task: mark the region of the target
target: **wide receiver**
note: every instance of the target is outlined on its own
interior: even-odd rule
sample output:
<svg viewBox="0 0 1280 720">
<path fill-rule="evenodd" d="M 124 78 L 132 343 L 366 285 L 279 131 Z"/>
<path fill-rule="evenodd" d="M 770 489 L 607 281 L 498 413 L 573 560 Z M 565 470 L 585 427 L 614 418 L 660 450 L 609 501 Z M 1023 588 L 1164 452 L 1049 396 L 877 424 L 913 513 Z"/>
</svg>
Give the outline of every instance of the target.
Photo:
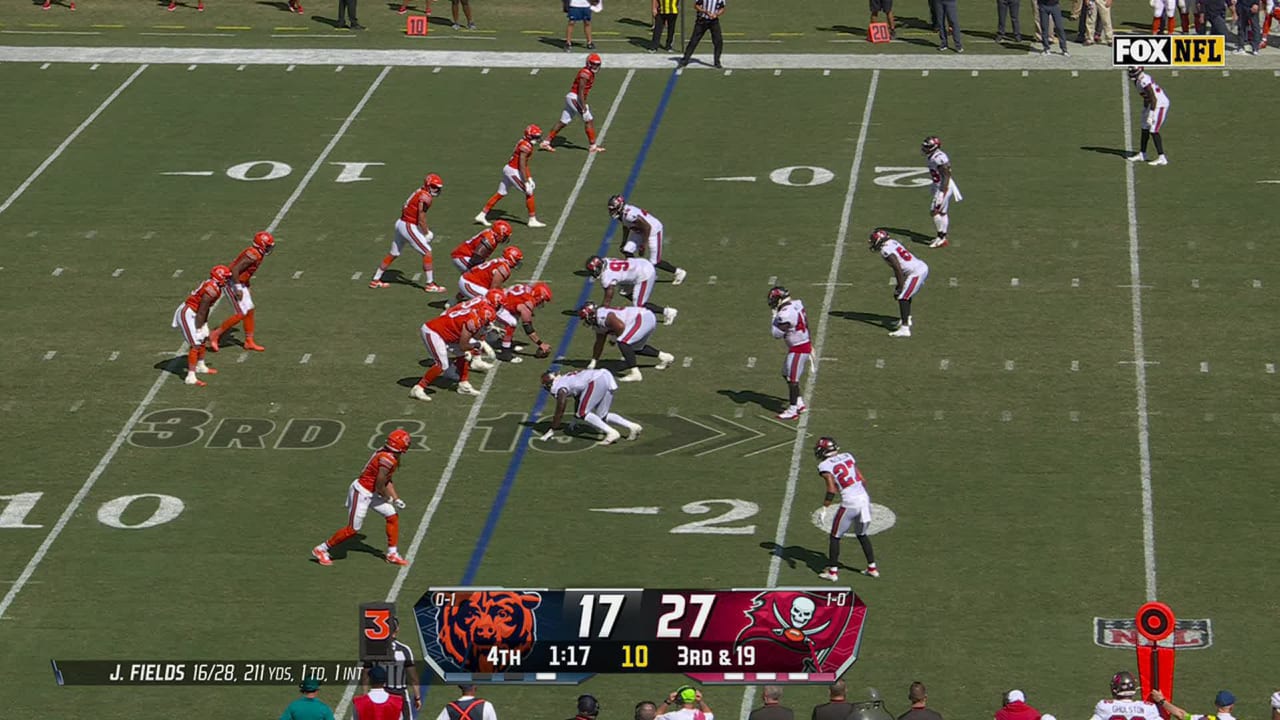
<svg viewBox="0 0 1280 720">
<path fill-rule="evenodd" d="M 224 293 L 231 304 L 234 311 L 233 315 L 226 319 L 217 329 L 212 331 L 208 339 L 209 349 L 214 352 L 219 352 L 219 341 L 222 335 L 243 320 L 245 330 L 244 349 L 254 351 L 265 351 L 264 347 L 254 341 L 255 321 L 255 309 L 250 288 L 250 281 L 267 255 L 271 253 L 274 247 L 274 239 L 271 233 L 264 231 L 256 233 L 252 245 L 240 252 L 230 266 L 232 277 L 224 288 Z"/>
<path fill-rule="evenodd" d="M 871 233 L 868 240 L 869 250 L 878 253 L 893 269 L 895 277 L 894 296 L 898 303 L 900 315 L 900 322 L 897 328 L 888 334 L 892 337 L 910 337 L 912 324 L 911 307 L 912 298 L 921 290 L 929 273 L 928 265 L 909 251 L 899 242 L 889 236 L 888 232 L 882 229 L 877 229 Z"/>
<path fill-rule="evenodd" d="M 948 237 L 949 223 L 949 204 L 952 199 L 958 202 L 963 199 L 953 177 L 949 156 L 941 148 L 941 142 L 939 138 L 931 136 L 924 139 L 921 146 L 921 152 L 926 158 L 932 182 L 931 189 L 931 213 L 937 234 L 930 247 L 937 248 L 946 247 L 949 243 Z"/>
<path fill-rule="evenodd" d="M 662 314 L 664 325 L 672 325 L 678 314 L 678 310 L 673 307 L 659 305 L 649 301 L 656 283 L 656 272 L 653 264 L 646 259 L 635 257 L 622 259 L 608 258 L 593 255 L 585 262 L 585 268 L 592 277 L 596 278 L 603 290 L 602 306 L 610 306 L 618 286 L 627 285 L 632 287 L 631 294 L 632 304 L 637 307 L 644 307 L 656 314 Z"/>
<path fill-rule="evenodd" d="M 587 327 L 592 328 L 597 334 L 588 368 L 594 370 L 602 352 L 607 338 L 614 337 L 624 360 L 624 371 L 617 379 L 621 382 L 639 382 L 644 378 L 637 366 L 636 355 L 641 355 L 658 358 L 658 364 L 654 366 L 654 370 L 666 370 L 674 360 L 674 356 L 649 345 L 648 341 L 656 328 L 656 318 L 650 310 L 642 307 L 610 308 L 587 302 L 579 308 L 578 315 Z"/>
<path fill-rule="evenodd" d="M 216 374 L 218 370 L 208 367 L 205 363 L 206 350 L 205 343 L 209 336 L 208 321 L 209 313 L 222 295 L 223 289 L 232 277 L 230 269 L 224 265 L 217 265 L 211 269 L 209 279 L 201 282 L 176 309 L 172 321 L 172 327 L 179 328 L 188 346 L 187 361 L 188 369 L 184 383 L 188 385 L 205 386 L 205 382 L 198 379 L 197 374 Z"/>
<path fill-rule="evenodd" d="M 570 123 L 576 115 L 582 117 L 588 141 L 590 153 L 602 152 L 606 149 L 597 143 L 593 116 L 586 100 L 602 63 L 601 57 L 593 52 L 586 60 L 585 66 L 578 71 L 570 91 L 565 95 L 565 107 L 558 122 L 553 126 L 548 136 L 540 142 L 540 148 L 545 151 L 555 152 L 553 145 L 558 133 Z"/>
<path fill-rule="evenodd" d="M 410 396 L 424 402 L 432 399 L 425 389 L 440 376 L 451 363 L 456 368 L 459 380 L 456 390 L 459 394 L 472 395 L 481 394 L 469 382 L 470 358 L 467 351 L 477 346 L 488 325 L 494 321 L 496 315 L 490 304 L 484 303 L 474 307 L 456 307 L 448 310 L 440 316 L 424 323 L 420 329 L 422 340 L 434 362 L 410 391 Z"/>
<path fill-rule="evenodd" d="M 370 457 L 360 475 L 350 485 L 347 498 L 348 522 L 344 527 L 337 531 L 326 541 L 314 547 L 311 553 L 313 558 L 322 566 L 332 566 L 330 551 L 356 534 L 361 528 L 367 512 L 371 509 L 384 516 L 386 523 L 386 532 L 388 548 L 384 557 L 388 563 L 399 565 L 409 564 L 398 553 L 399 518 L 396 509 L 403 509 L 406 504 L 399 496 L 392 478 L 399 466 L 400 457 L 412 445 L 412 437 L 405 429 L 396 429 L 390 433 L 383 446 Z"/>
<path fill-rule="evenodd" d="M 551 288 L 544 282 L 537 282 L 531 285 L 525 284 L 516 284 L 504 290 L 497 312 L 497 322 L 505 328 L 501 342 L 503 359 L 513 362 L 520 362 L 521 358 L 513 356 L 515 348 L 513 341 L 515 328 L 518 323 L 535 346 L 535 357 L 544 358 L 550 355 L 552 347 L 542 339 L 533 325 L 534 311 L 552 300 Z"/>
<path fill-rule="evenodd" d="M 389 286 L 382 278 L 385 272 L 401 253 L 406 243 L 422 255 L 422 264 L 425 281 L 423 288 L 425 292 L 436 293 L 445 292 L 447 288 L 434 282 L 434 272 L 431 242 L 434 236 L 427 223 L 427 212 L 444 187 L 441 177 L 433 173 L 426 176 L 422 187 L 414 191 L 403 204 L 401 217 L 395 224 L 395 235 L 389 251 L 375 272 L 368 287 L 373 288 L 385 288 Z"/>
<path fill-rule="evenodd" d="M 768 304 L 772 311 L 771 333 L 774 338 L 783 340 L 788 345 L 782 368 L 782 375 L 788 386 L 789 400 L 787 408 L 776 417 L 783 420 L 796 420 L 808 408 L 800 394 L 799 383 L 807 365 L 813 366 L 812 349 L 805 308 L 801 301 L 791 298 L 787 289 L 781 286 L 775 286 L 768 292 Z"/>
<path fill-rule="evenodd" d="M 829 560 L 827 569 L 819 575 L 823 579 L 838 582 L 840 543 L 843 536 L 852 529 L 861 546 L 867 561 L 866 576 L 880 577 L 868 531 L 871 520 L 871 502 L 865 486 L 865 481 L 852 454 L 841 450 L 833 438 L 821 437 L 814 447 L 815 458 L 819 461 L 818 472 L 826 484 L 826 493 L 824 501 L 824 513 L 839 495 L 840 505 L 831 518 L 829 542 Z"/>
<path fill-rule="evenodd" d="M 1122 670 L 1114 674 L 1110 683 L 1111 699 L 1101 699 L 1095 706 L 1092 720 L 1109 720 L 1117 716 L 1130 720 L 1160 720 L 1161 716 L 1157 705 L 1137 698 L 1140 689 L 1139 684 L 1130 672 Z"/>
<path fill-rule="evenodd" d="M 525 128 L 523 136 L 517 143 L 507 164 L 503 167 L 501 180 L 496 193 L 492 195 L 475 218 L 475 222 L 486 226 L 490 225 L 487 216 L 494 206 L 513 188 L 523 192 L 529 216 L 527 226 L 531 228 L 539 228 L 547 226 L 536 218 L 536 207 L 534 192 L 536 184 L 530 173 L 529 164 L 534 147 L 541 139 L 542 135 L 540 127 L 536 125 L 530 125 Z"/>
<path fill-rule="evenodd" d="M 1140 120 L 1141 135 L 1139 152 L 1127 158 L 1133 162 L 1144 161 L 1149 140 L 1154 140 L 1158 157 L 1148 164 L 1152 166 L 1168 165 L 1168 161 L 1164 153 L 1161 131 L 1171 105 L 1169 97 L 1163 90 L 1144 70 L 1143 66 L 1128 67 L 1128 77 L 1136 86 L 1143 100 L 1143 108 Z"/>
<path fill-rule="evenodd" d="M 453 263 L 460 273 L 464 273 L 489 259 L 499 245 L 509 241 L 512 233 L 512 226 L 505 220 L 498 220 L 490 227 L 483 230 L 457 246 L 450 255 Z"/>
<path fill-rule="evenodd" d="M 673 273 L 673 285 L 680 285 L 687 275 L 686 271 L 663 259 L 663 225 L 658 218 L 637 206 L 628 204 L 622 195 L 614 195 L 609 198 L 607 206 L 609 214 L 621 224 L 624 230 L 621 252 L 625 258 L 637 256 L 643 248 L 647 249 L 648 260 L 658 269 Z"/>
<path fill-rule="evenodd" d="M 541 384 L 555 399 L 556 407 L 549 430 L 542 436 L 543 440 L 549 439 L 555 431 L 561 429 L 561 422 L 569 397 L 576 398 L 576 416 L 603 433 L 600 445 L 611 445 L 623 436 L 610 425 L 622 427 L 628 431 L 627 440 L 635 440 L 642 430 L 642 426 L 612 411 L 612 400 L 618 387 L 615 379 L 608 371 L 601 369 L 589 369 L 559 374 L 548 371 L 541 376 Z"/>
</svg>

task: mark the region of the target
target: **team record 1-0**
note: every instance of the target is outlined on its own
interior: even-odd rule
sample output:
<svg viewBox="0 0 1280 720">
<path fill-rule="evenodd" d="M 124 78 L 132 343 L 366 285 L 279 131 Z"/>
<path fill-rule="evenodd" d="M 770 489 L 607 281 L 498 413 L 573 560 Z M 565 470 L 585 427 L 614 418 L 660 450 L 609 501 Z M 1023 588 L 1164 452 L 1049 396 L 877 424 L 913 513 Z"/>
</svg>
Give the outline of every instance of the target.
<svg viewBox="0 0 1280 720">
<path fill-rule="evenodd" d="M 849 587 L 708 590 L 658 589 L 526 589 L 459 587 L 433 587 L 422 596 L 414 608 L 426 661 L 446 683 L 480 682 L 577 684 L 596 674 L 658 673 L 683 674 L 702 683 L 831 682 L 843 674 L 857 660 L 867 606 Z"/>
</svg>

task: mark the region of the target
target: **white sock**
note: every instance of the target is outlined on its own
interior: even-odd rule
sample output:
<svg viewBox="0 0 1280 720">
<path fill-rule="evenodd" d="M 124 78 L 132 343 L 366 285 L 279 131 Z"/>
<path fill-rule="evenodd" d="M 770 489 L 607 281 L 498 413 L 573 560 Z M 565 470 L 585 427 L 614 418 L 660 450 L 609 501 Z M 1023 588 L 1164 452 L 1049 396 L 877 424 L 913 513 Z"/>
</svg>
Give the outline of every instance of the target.
<svg viewBox="0 0 1280 720">
<path fill-rule="evenodd" d="M 434 273 L 433 269 L 431 270 L 424 270 L 424 274 L 427 284 L 434 284 Z"/>
<path fill-rule="evenodd" d="M 584 419 L 586 422 L 606 435 L 610 434 L 612 430 L 599 416 L 594 413 L 588 413 Z"/>
<path fill-rule="evenodd" d="M 315 548 L 323 552 L 327 552 L 330 549 L 327 541 L 320 544 Z"/>
<path fill-rule="evenodd" d="M 383 268 L 379 267 L 373 274 L 373 281 L 379 281 L 382 279 L 384 272 Z"/>
<path fill-rule="evenodd" d="M 606 415 L 605 420 L 607 423 L 624 427 L 629 430 L 634 428 L 637 424 L 622 416 L 616 413 L 611 412 Z"/>
<path fill-rule="evenodd" d="M 387 554 L 390 555 L 398 555 L 398 551 L 397 546 L 392 545 L 388 547 Z"/>
</svg>

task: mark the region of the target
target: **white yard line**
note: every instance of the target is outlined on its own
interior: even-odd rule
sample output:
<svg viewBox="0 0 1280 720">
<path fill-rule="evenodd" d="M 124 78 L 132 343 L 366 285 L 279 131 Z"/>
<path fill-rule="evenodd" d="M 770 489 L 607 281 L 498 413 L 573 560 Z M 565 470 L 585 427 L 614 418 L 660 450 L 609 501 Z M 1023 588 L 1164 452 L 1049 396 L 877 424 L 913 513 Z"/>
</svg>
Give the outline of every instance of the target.
<svg viewBox="0 0 1280 720">
<path fill-rule="evenodd" d="M 813 355 L 822 358 L 840 268 L 848 235 L 854 201 L 879 79 L 879 70 L 874 70 L 867 93 L 847 190 L 844 200 L 836 242 L 819 317 L 818 326 L 813 343 Z M 816 402 L 814 391 L 820 370 L 810 373 L 803 394 L 810 409 L 801 416 L 797 423 L 788 479 L 780 511 L 775 539 L 775 553 L 771 556 L 766 587 L 777 585 L 782 559 L 777 553 L 784 545 L 793 508 L 806 440 L 806 431 Z M 740 714 L 742 720 L 747 719 L 755 700 L 756 687 L 750 684 L 744 690 Z"/>
<path fill-rule="evenodd" d="M 56 540 L 98 480 L 113 460 L 138 422 L 154 400 L 170 373 L 162 370 L 137 407 L 117 434 L 113 442 L 87 478 L 8 592 L 0 602 L 1 619 L 30 579 Z M 273 231 L 295 203 L 316 172 L 348 129 L 390 69 L 389 65 L 380 73 L 364 96 L 317 159 L 310 170 L 302 179 L 292 195 L 288 198 L 268 229 Z M 116 95 L 126 87 L 127 83 L 117 90 Z M 130 79 L 142 71 L 143 65 Z M 178 355 L 185 345 L 178 348 Z"/>
<path fill-rule="evenodd" d="M 444 468 L 439 481 L 419 523 L 407 552 L 403 555 L 409 564 L 401 566 L 385 599 L 386 602 L 395 602 L 401 591 L 462 456 L 476 427 L 484 402 L 502 364 L 498 363 L 493 370 L 487 372 L 478 397 L 474 401 Z M 595 153 L 589 153 L 536 265 L 531 280 L 538 280 L 547 264 L 583 187 L 596 157 Z M 600 129 L 597 139 L 602 145 L 635 73 L 632 69 L 626 75 Z M 343 719 L 353 699 L 358 683 L 353 681 L 347 687 L 334 712 L 338 720 Z"/>
<path fill-rule="evenodd" d="M 65 138 L 62 142 L 19 186 L 0 206 L 0 214 L 4 213 L 67 148 L 82 132 L 90 126 L 123 91 L 129 87 L 140 74 L 149 66 L 143 63 L 130 75 L 78 126 Z M 0 608 L 0 616 L 4 612 Z"/>
<path fill-rule="evenodd" d="M 1143 520 L 1143 547 L 1147 600 L 1154 601 L 1157 596 L 1157 588 L 1149 417 L 1147 392 L 1146 361 L 1142 310 L 1142 288 L 1140 268 L 1138 222 L 1136 205 L 1135 163 L 1125 161 L 1128 224 L 1131 300 L 1133 323 L 1132 335 L 1136 393 L 1136 403 Z M 1122 109 L 1126 151 L 1133 153 L 1130 88 L 1128 78 L 1121 74 L 1123 102 Z"/>
</svg>

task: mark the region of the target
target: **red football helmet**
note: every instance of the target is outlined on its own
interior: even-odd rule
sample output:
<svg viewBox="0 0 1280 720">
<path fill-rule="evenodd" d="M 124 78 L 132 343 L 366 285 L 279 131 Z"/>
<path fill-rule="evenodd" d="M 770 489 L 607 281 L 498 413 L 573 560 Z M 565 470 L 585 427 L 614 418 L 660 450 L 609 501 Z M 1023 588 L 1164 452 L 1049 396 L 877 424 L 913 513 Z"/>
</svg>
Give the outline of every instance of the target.
<svg viewBox="0 0 1280 720">
<path fill-rule="evenodd" d="M 597 307 L 595 303 L 590 302 L 586 302 L 579 308 L 577 313 L 579 317 L 587 326 L 594 327 L 597 325 Z"/>
<path fill-rule="evenodd" d="M 868 243 L 870 251 L 878 251 L 881 247 L 890 237 L 889 233 L 883 229 L 875 229 L 869 236 Z"/>
<path fill-rule="evenodd" d="M 536 304 L 540 305 L 552 301 L 552 292 L 548 284 L 544 282 L 537 282 L 532 287 L 532 293 Z"/>
<path fill-rule="evenodd" d="M 486 292 L 484 297 L 489 304 L 496 309 L 502 306 L 502 302 L 505 296 L 505 292 L 501 289 L 493 288 Z"/>
<path fill-rule="evenodd" d="M 401 428 L 398 428 L 389 434 L 384 446 L 393 452 L 402 453 L 406 451 L 410 448 L 412 441 L 411 435 L 405 430 Z"/>
<path fill-rule="evenodd" d="M 430 195 L 434 197 L 439 195 L 443 188 L 443 179 L 438 175 L 433 173 L 427 175 L 424 180 L 423 188 L 427 190 Z"/>
<path fill-rule="evenodd" d="M 768 304 L 770 308 L 775 309 L 781 304 L 789 299 L 789 293 L 785 287 L 779 286 L 775 286 L 768 292 Z"/>
<path fill-rule="evenodd" d="M 270 232 L 264 231 L 257 232 L 253 239 L 253 245 L 264 255 L 268 254 L 273 250 L 275 241 L 273 236 Z"/>
<path fill-rule="evenodd" d="M 524 139 L 533 142 L 540 140 L 542 135 L 542 130 L 537 124 L 529 124 L 524 131 Z"/>
<path fill-rule="evenodd" d="M 545 389 L 550 390 L 552 385 L 558 376 L 556 373 L 549 371 L 545 371 L 541 376 L 540 380 L 541 384 Z"/>
<path fill-rule="evenodd" d="M 840 451 L 838 445 L 834 439 L 830 437 L 821 437 L 815 445 L 814 450 L 815 457 L 819 460 L 825 459 L 834 455 Z"/>
<path fill-rule="evenodd" d="M 589 257 L 585 264 L 585 268 L 590 275 L 597 278 L 600 276 L 604 267 L 604 259 L 598 256 L 594 255 Z"/>
<path fill-rule="evenodd" d="M 510 246 L 504 250 L 502 255 L 504 259 L 514 267 L 518 267 L 521 263 L 523 259 L 523 253 L 517 246 Z"/>
<path fill-rule="evenodd" d="M 512 233 L 512 227 L 508 221 L 504 220 L 498 220 L 493 223 L 492 229 L 497 237 L 499 242 L 506 242 L 510 237 Z"/>
<path fill-rule="evenodd" d="M 939 138 L 935 136 L 929 136 L 922 141 L 921 148 L 921 154 L 928 155 L 939 149 L 941 146 L 941 142 Z"/>
<path fill-rule="evenodd" d="M 608 201 L 608 211 L 611 217 L 619 218 L 621 215 L 626 202 L 625 198 L 619 194 L 615 194 L 610 197 Z"/>
<path fill-rule="evenodd" d="M 602 62 L 600 55 L 592 52 L 588 57 L 586 61 L 586 68 L 595 71 L 600 69 Z"/>
<path fill-rule="evenodd" d="M 232 275 L 230 268 L 224 265 L 217 265 L 212 268 L 210 272 L 210 278 L 220 285 L 225 285 L 231 279 Z"/>
</svg>

